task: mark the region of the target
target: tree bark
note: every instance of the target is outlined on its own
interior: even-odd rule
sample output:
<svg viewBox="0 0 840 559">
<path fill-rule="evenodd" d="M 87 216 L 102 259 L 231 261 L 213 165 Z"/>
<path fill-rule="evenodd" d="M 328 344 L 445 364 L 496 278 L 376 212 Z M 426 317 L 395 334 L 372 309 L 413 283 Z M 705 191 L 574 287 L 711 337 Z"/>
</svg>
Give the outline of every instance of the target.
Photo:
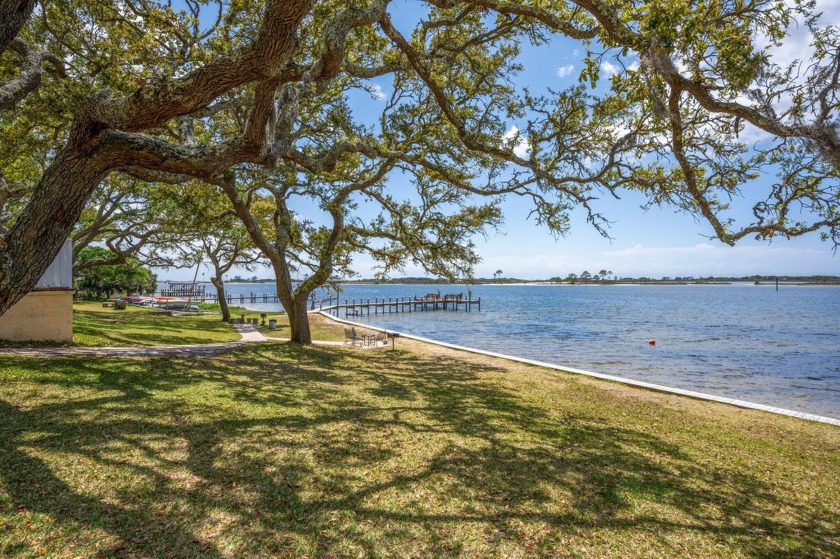
<svg viewBox="0 0 840 559">
<path fill-rule="evenodd" d="M 308 294 L 300 294 L 292 300 L 288 306 L 284 303 L 283 305 L 287 313 L 290 327 L 290 337 L 292 342 L 302 344 L 312 344 L 312 339 L 307 308 L 308 298 Z"/>
<path fill-rule="evenodd" d="M 141 134 L 134 135 L 138 145 L 124 153 L 118 149 L 120 133 L 144 131 L 160 126 L 170 119 L 203 109 L 228 91 L 248 83 L 270 80 L 276 85 L 276 73 L 293 54 L 300 23 L 312 7 L 314 0 L 275 0 L 268 2 L 255 42 L 232 56 L 224 57 L 199 68 L 182 77 L 167 81 L 165 86 L 147 85 L 125 97 L 114 97 L 108 90 L 95 93 L 76 115 L 67 143 L 44 173 L 29 202 L 5 238 L 0 239 L 0 316 L 32 289 L 54 259 L 78 218 L 91 192 L 109 171 L 132 164 L 132 159 L 155 162 L 145 151 L 155 138 Z M 0 45 L 7 45 L 13 37 L 6 39 L 20 18 L 16 14 L 22 10 L 25 16 L 14 32 L 19 31 L 34 7 L 32 0 L 0 0 Z M 252 122 L 255 128 L 264 122 Z M 109 138 L 109 131 L 117 136 Z"/>
<path fill-rule="evenodd" d="M 60 151 L 52 165 L 47 169 L 28 204 L 5 238 L 0 239 L 0 316 L 31 290 L 52 262 L 64 242 L 69 236 L 89 196 L 108 171 L 109 165 L 98 152 L 97 129 L 81 118 L 74 123 L 68 145 Z"/>
<path fill-rule="evenodd" d="M 226 299 L 224 283 L 221 274 L 216 277 L 211 277 L 211 283 L 215 286 L 217 293 L 217 297 L 221 310 L 223 322 L 229 322 L 231 317 L 229 308 Z"/>
<path fill-rule="evenodd" d="M 17 35 L 21 29 L 27 22 L 36 4 L 36 0 L 0 0 L 0 53 L 4 52 L 10 43 Z"/>
</svg>

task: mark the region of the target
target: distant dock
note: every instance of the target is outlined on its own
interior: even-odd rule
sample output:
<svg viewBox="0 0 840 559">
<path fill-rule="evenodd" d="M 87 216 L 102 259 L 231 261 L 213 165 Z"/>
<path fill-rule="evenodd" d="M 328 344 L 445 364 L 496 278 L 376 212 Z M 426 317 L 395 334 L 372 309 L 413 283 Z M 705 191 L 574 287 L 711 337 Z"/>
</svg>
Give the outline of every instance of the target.
<svg viewBox="0 0 840 559">
<path fill-rule="evenodd" d="M 338 296 L 317 301 L 313 300 L 309 306 L 311 311 L 317 309 L 339 316 L 342 312 L 345 317 L 356 317 L 392 313 L 405 313 L 443 310 L 472 312 L 481 310 L 481 298 L 472 299 L 472 294 L 468 291 L 466 299 L 463 293 L 451 294 L 430 293 L 422 296 L 415 295 L 410 297 L 392 298 L 345 299 L 343 304 Z M 202 290 L 168 289 L 160 292 L 154 296 L 161 298 L 171 298 L 175 297 L 195 303 L 199 302 L 218 303 L 216 294 Z M 277 294 L 258 294 L 252 292 L 232 295 L 228 293 L 225 298 L 228 304 L 263 303 L 281 303 Z"/>
<path fill-rule="evenodd" d="M 421 297 L 417 296 L 397 298 L 381 298 L 352 300 L 346 299 L 342 305 L 339 298 L 332 298 L 321 301 L 319 310 L 331 313 L 338 317 L 343 311 L 345 317 L 358 317 L 390 313 L 406 313 L 441 310 L 466 311 L 481 310 L 481 298 L 473 299 L 470 293 L 465 299 L 462 294 L 447 294 L 433 293 Z"/>
<path fill-rule="evenodd" d="M 218 298 L 215 293 L 195 292 L 189 293 L 173 290 L 163 290 L 152 296 L 158 298 L 176 298 L 184 300 L 189 300 L 194 303 L 198 302 L 207 303 L 218 303 Z M 242 304 L 247 303 L 280 303 L 279 297 L 275 294 L 257 294 L 251 292 L 232 295 L 227 293 L 225 299 L 229 305 L 236 303 Z"/>
</svg>

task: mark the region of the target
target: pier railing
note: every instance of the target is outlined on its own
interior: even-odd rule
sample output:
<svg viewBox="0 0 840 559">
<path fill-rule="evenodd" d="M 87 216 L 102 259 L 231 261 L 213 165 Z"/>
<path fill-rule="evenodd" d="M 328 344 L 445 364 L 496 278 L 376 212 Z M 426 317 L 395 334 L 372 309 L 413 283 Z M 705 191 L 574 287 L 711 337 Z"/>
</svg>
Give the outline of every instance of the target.
<svg viewBox="0 0 840 559">
<path fill-rule="evenodd" d="M 390 313 L 406 313 L 439 310 L 466 311 L 481 310 L 481 298 L 473 299 L 470 294 L 466 299 L 459 295 L 451 295 L 430 294 L 420 297 L 416 296 L 396 298 L 390 297 L 386 300 L 385 298 L 345 299 L 343 305 L 338 297 L 327 299 L 321 302 L 319 310 L 332 313 L 337 316 L 343 312 L 345 317 L 356 317 Z"/>
<path fill-rule="evenodd" d="M 252 292 L 233 295 L 228 293 L 224 298 L 229 304 L 236 303 L 279 303 L 279 297 L 275 294 L 256 294 Z M 206 293 L 193 293 L 191 297 L 188 293 L 173 292 L 170 290 L 164 290 L 154 295 L 156 297 L 174 297 L 186 299 L 189 297 L 193 302 L 218 303 L 218 298 L 217 294 Z"/>
<path fill-rule="evenodd" d="M 421 296 L 356 299 L 345 298 L 342 304 L 339 297 L 331 297 L 312 302 L 309 308 L 334 313 L 337 317 L 342 311 L 346 317 L 368 316 L 374 314 L 416 312 L 436 310 L 471 311 L 481 311 L 481 297 L 473 299 L 470 293 L 465 299 L 461 294 L 443 294 L 434 293 Z M 233 295 L 228 293 L 225 298 L 228 304 L 263 303 L 279 303 L 279 297 L 275 294 L 259 294 L 251 292 Z M 192 302 L 218 303 L 217 294 L 204 293 L 191 297 Z M 160 293 L 159 296 L 171 296 Z"/>
</svg>

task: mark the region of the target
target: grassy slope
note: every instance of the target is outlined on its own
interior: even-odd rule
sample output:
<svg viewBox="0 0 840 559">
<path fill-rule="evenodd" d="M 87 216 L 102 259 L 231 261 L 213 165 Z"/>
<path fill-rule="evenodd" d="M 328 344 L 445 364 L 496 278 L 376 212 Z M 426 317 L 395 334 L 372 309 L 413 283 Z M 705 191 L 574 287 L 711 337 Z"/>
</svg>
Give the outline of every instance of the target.
<svg viewBox="0 0 840 559">
<path fill-rule="evenodd" d="M 130 307 L 124 310 L 115 310 L 111 308 L 103 308 L 100 303 L 85 303 L 75 302 L 74 307 L 74 332 L 73 345 L 90 347 L 107 346 L 147 346 L 193 344 L 232 341 L 240 339 L 240 335 L 229 325 L 222 322 L 218 315 L 208 315 L 192 316 L 187 315 L 173 316 L 146 308 Z"/>
<path fill-rule="evenodd" d="M 310 314 L 309 317 L 311 334 L 313 340 L 326 341 L 341 341 L 345 340 L 343 331 L 336 323 L 318 314 Z M 283 338 L 290 338 L 290 332 L 287 315 L 279 315 L 272 318 L 277 318 L 277 329 L 271 330 L 267 327 L 260 326 L 259 330 L 268 337 Z M 362 329 L 356 329 L 360 332 L 371 332 L 370 330 Z"/>
<path fill-rule="evenodd" d="M 836 427 L 650 392 L 399 340 L 397 351 L 263 344 L 238 349 L 212 359 L 36 360 L 0 358 L 0 557 L 556 557 L 838 557 L 840 432 Z"/>
</svg>

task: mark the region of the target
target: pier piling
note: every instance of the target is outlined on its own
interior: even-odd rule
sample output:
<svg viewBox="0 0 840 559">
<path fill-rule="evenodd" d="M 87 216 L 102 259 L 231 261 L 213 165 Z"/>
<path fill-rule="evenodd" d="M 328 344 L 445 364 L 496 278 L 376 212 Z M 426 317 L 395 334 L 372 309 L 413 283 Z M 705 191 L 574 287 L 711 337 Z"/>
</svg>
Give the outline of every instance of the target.
<svg viewBox="0 0 840 559">
<path fill-rule="evenodd" d="M 468 312 L 475 310 L 481 311 L 481 298 L 473 299 L 470 293 L 470 297 L 465 299 L 459 296 L 433 296 L 420 297 L 416 296 L 408 298 L 404 297 L 398 298 L 389 297 L 387 301 L 375 298 L 373 302 L 369 299 L 350 300 L 346 299 L 343 305 L 337 298 L 334 305 L 332 298 L 325 300 L 327 304 L 322 301 L 319 307 L 322 311 L 331 312 L 337 316 L 343 310 L 345 317 L 357 317 L 370 316 L 372 306 L 374 315 L 391 313 L 448 310 L 453 311 L 462 310 Z"/>
</svg>

